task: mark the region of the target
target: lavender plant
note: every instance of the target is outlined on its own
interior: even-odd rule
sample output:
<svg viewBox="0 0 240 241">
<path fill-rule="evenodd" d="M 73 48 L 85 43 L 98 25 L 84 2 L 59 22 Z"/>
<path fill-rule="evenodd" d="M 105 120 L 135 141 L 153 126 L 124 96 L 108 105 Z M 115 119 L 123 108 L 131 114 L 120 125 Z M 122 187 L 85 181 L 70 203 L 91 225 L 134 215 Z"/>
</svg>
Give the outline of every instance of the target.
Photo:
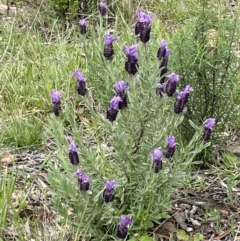
<svg viewBox="0 0 240 241">
<path fill-rule="evenodd" d="M 182 110 L 176 112 L 175 99 L 168 96 L 165 92 L 172 90 L 170 96 L 174 94 L 179 76 L 175 74 L 170 75 L 174 83 L 174 87 L 168 88 L 162 86 L 161 95 L 156 95 L 156 87 L 159 83 L 159 62 L 156 58 L 156 51 L 153 44 L 149 43 L 149 49 L 138 45 L 124 46 L 124 50 L 127 57 L 124 70 L 125 57 L 122 51 L 122 47 L 117 48 L 121 53 L 115 52 L 118 56 L 117 67 L 114 67 L 115 61 L 106 63 L 103 54 L 103 33 L 102 40 L 94 51 L 99 48 L 98 61 L 102 59 L 102 67 L 90 73 L 105 73 L 104 78 L 113 81 L 106 81 L 98 89 L 93 74 L 88 79 L 88 83 L 94 90 L 89 89 L 89 95 L 85 97 L 78 96 L 92 115 L 88 117 L 97 124 L 97 129 L 101 129 L 101 135 L 95 134 L 96 129 L 86 131 L 84 123 L 77 123 L 74 110 L 65 105 L 61 118 L 49 117 L 49 135 L 55 137 L 56 145 L 58 151 L 55 157 L 61 167 L 50 163 L 49 177 L 48 181 L 53 188 L 53 194 L 52 203 L 56 211 L 72 224 L 79 234 L 78 238 L 90 240 L 111 240 L 124 239 L 133 234 L 142 234 L 168 216 L 168 211 L 172 201 L 170 197 L 176 188 L 183 186 L 188 175 L 195 156 L 211 143 L 203 140 L 204 126 L 197 127 L 192 121 L 188 122 L 195 130 L 193 137 L 186 145 L 178 144 L 178 129 L 184 118 L 189 95 L 193 90 L 190 86 L 186 86 L 181 96 L 183 104 L 176 105 Z M 94 93 L 98 97 L 94 100 L 99 102 L 102 109 L 96 110 L 92 104 Z M 70 124 L 70 129 L 65 130 L 64 123 L 67 118 Z M 78 154 L 80 159 L 72 159 L 73 153 Z M 73 210 L 72 216 L 68 214 L 67 209 Z M 70 162 L 65 158 L 69 156 Z M 84 51 L 90 51 L 87 47 Z M 92 55 L 86 52 L 86 56 Z M 93 61 L 89 57 L 88 62 Z M 108 65 L 112 66 L 106 69 Z"/>
<path fill-rule="evenodd" d="M 79 21 L 80 31 L 81 34 L 86 34 L 87 30 L 88 21 L 89 20 L 83 19 Z"/>
</svg>

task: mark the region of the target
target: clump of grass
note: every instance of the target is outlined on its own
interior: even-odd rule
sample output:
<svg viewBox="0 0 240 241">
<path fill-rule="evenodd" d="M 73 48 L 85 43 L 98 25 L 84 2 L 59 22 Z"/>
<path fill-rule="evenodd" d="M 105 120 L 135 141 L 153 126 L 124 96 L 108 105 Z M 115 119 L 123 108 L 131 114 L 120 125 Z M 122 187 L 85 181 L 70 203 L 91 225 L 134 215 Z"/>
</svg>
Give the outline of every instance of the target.
<svg viewBox="0 0 240 241">
<path fill-rule="evenodd" d="M 10 146 L 18 148 L 35 148 L 42 144 L 43 140 L 43 129 L 42 122 L 38 120 L 32 119 L 27 116 L 25 118 L 23 117 L 18 116 L 18 118 L 13 119 L 11 118 L 7 119 L 2 123 L 2 127 L 3 129 L 0 136 L 1 138 L 1 142 L 3 145 Z"/>
</svg>

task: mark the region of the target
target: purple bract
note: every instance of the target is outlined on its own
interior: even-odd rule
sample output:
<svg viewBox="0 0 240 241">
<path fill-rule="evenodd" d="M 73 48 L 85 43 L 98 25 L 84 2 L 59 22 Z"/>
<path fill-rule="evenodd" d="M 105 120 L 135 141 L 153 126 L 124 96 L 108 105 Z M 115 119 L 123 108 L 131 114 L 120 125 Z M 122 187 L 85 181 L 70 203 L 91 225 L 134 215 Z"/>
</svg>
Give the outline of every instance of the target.
<svg viewBox="0 0 240 241">
<path fill-rule="evenodd" d="M 83 75 L 81 71 L 79 70 L 77 70 L 73 72 L 72 76 L 77 78 L 78 80 L 78 81 L 82 82 L 86 82 L 87 78 L 84 76 Z"/>
<path fill-rule="evenodd" d="M 123 48 L 127 57 L 135 57 L 133 58 L 138 59 L 138 45 L 126 46 L 126 44 Z"/>
<path fill-rule="evenodd" d="M 204 126 L 212 131 L 213 131 L 213 130 L 215 126 L 215 118 L 208 118 L 207 120 L 206 118 L 205 125 Z"/>
<path fill-rule="evenodd" d="M 78 152 L 78 150 L 79 150 L 77 146 L 74 142 L 70 143 L 69 150 L 69 151 L 74 152 Z"/>
<path fill-rule="evenodd" d="M 146 23 L 148 24 L 152 21 L 153 17 L 153 16 L 152 14 L 148 14 L 141 10 L 137 10 L 136 12 L 138 19 L 138 21 L 142 23 Z"/>
<path fill-rule="evenodd" d="M 60 91 L 54 90 L 53 89 L 50 93 L 51 98 L 53 103 L 59 103 L 61 100 L 61 95 Z"/>
<path fill-rule="evenodd" d="M 175 140 L 175 137 L 173 135 L 169 135 L 171 136 L 168 136 L 167 140 L 169 147 L 173 148 L 173 146 L 174 148 L 176 144 L 177 144 Z"/>
<path fill-rule="evenodd" d="M 167 76 L 171 82 L 178 82 L 180 79 L 179 75 L 175 74 L 176 73 L 172 73 Z"/>
<path fill-rule="evenodd" d="M 116 181 L 107 181 L 105 185 L 105 188 L 110 191 L 114 189 L 113 188 L 119 183 Z"/>
<path fill-rule="evenodd" d="M 116 82 L 115 86 L 114 84 L 115 90 L 119 93 L 120 92 L 124 92 L 124 91 L 129 89 L 129 87 L 124 80 L 118 80 L 120 81 Z"/>
<path fill-rule="evenodd" d="M 83 19 L 79 21 L 79 24 L 82 26 L 87 26 L 87 25 L 89 21 L 85 19 Z"/>
<path fill-rule="evenodd" d="M 108 45 L 112 44 L 112 42 L 118 40 L 118 37 L 114 36 L 110 34 L 106 34 L 104 37 L 105 43 Z"/>
<path fill-rule="evenodd" d="M 151 151 L 152 157 L 154 161 L 157 160 L 161 160 L 162 156 L 163 156 L 162 153 L 159 149 L 155 149 Z"/>
<path fill-rule="evenodd" d="M 110 108 L 116 110 L 118 109 L 119 103 L 120 102 L 123 100 L 118 96 L 115 96 L 111 99 L 110 104 Z"/>
<path fill-rule="evenodd" d="M 126 227 L 127 227 L 132 224 L 132 218 L 128 217 L 129 216 L 122 215 L 120 219 L 120 225 Z"/>
<path fill-rule="evenodd" d="M 184 89 L 183 91 L 186 93 L 190 93 L 194 91 L 194 90 L 191 86 L 187 85 Z"/>
</svg>

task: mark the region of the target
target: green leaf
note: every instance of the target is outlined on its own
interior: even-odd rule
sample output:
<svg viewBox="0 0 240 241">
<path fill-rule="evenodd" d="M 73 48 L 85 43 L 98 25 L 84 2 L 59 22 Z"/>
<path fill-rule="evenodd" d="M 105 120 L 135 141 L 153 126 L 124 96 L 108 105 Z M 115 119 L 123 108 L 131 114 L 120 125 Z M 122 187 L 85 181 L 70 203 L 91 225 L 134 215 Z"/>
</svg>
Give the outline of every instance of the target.
<svg viewBox="0 0 240 241">
<path fill-rule="evenodd" d="M 132 235 L 128 241 L 136 241 L 136 238 L 133 236 Z"/>
<path fill-rule="evenodd" d="M 189 239 L 189 237 L 184 230 L 178 230 L 177 235 L 178 239 L 185 241 L 188 241 Z"/>
<path fill-rule="evenodd" d="M 199 127 L 194 124 L 190 119 L 189 121 L 190 125 L 196 130 L 199 130 Z"/>
<path fill-rule="evenodd" d="M 200 241 L 204 239 L 204 235 L 199 233 L 198 232 L 195 236 L 194 234 L 194 241 Z"/>
<path fill-rule="evenodd" d="M 141 236 L 139 240 L 142 241 L 153 241 L 153 239 L 151 237 L 147 236 Z"/>
<path fill-rule="evenodd" d="M 146 221 L 146 226 L 149 228 L 153 228 L 154 226 L 153 222 L 149 220 Z"/>
</svg>

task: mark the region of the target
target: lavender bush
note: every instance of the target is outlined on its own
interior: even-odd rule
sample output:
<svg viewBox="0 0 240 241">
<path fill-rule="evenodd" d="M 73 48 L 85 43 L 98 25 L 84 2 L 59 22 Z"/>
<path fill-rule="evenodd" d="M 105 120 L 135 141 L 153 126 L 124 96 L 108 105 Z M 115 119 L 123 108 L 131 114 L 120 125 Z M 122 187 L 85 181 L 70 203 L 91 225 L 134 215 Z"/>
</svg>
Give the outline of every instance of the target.
<svg viewBox="0 0 240 241">
<path fill-rule="evenodd" d="M 181 92 L 178 86 L 179 76 L 170 72 L 169 80 L 173 82 L 168 84 L 159 83 L 159 61 L 156 57 L 158 40 L 149 40 L 147 49 L 140 44 L 126 45 L 132 33 L 127 29 L 127 34 L 122 36 L 118 41 L 120 46 L 116 49 L 111 62 L 104 58 L 104 29 L 98 28 L 99 39 L 92 37 L 90 43 L 85 42 L 86 45 L 84 49 L 87 60 L 88 95 L 74 95 L 89 110 L 90 116 L 88 116 L 90 128 L 83 122 L 76 122 L 75 111 L 70 104 L 65 104 L 60 119 L 53 115 L 49 117 L 49 135 L 55 138 L 57 152 L 55 156 L 60 166 L 49 163 L 50 168 L 48 181 L 53 189 L 52 203 L 56 211 L 67 220 L 79 234 L 79 238 L 90 240 L 112 240 L 123 239 L 133 234 L 138 235 L 146 233 L 149 228 L 153 228 L 154 224 L 167 217 L 171 201 L 170 195 L 177 188 L 186 184 L 186 177 L 190 175 L 191 166 L 194 162 L 194 156 L 210 145 L 209 138 L 204 138 L 204 128 L 210 128 L 212 134 L 214 126 L 207 122 L 198 127 L 189 119 L 189 126 L 193 127 L 195 132 L 190 141 L 185 145 L 179 144 L 181 137 L 177 135 L 179 126 L 183 120 L 193 87 L 187 86 Z M 161 84 L 161 94 L 156 94 L 156 87 Z M 100 104 L 98 109 L 92 104 L 97 102 Z M 67 119 L 70 127 L 63 126 Z M 66 210 L 72 210 L 71 216 Z M 181 98 L 181 105 L 176 103 Z"/>
</svg>

